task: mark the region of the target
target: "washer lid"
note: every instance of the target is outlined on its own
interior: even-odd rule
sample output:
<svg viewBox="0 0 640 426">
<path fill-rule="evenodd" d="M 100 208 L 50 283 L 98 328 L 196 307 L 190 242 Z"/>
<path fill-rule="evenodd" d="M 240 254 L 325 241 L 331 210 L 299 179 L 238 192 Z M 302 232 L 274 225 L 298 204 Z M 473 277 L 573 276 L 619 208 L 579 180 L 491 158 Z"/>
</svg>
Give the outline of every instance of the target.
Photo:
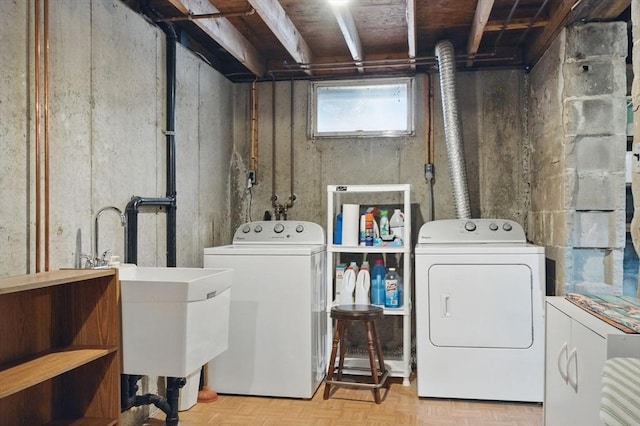
<svg viewBox="0 0 640 426">
<path fill-rule="evenodd" d="M 204 248 L 204 255 L 229 256 L 309 256 L 324 252 L 326 252 L 326 246 L 315 244 L 300 245 L 282 244 L 236 244 Z"/>
<path fill-rule="evenodd" d="M 423 225 L 419 232 L 417 245 L 426 244 L 442 244 L 446 243 L 455 244 L 520 243 L 526 243 L 526 237 L 523 228 L 516 222 L 504 219 L 450 219 L 427 222 Z"/>
</svg>

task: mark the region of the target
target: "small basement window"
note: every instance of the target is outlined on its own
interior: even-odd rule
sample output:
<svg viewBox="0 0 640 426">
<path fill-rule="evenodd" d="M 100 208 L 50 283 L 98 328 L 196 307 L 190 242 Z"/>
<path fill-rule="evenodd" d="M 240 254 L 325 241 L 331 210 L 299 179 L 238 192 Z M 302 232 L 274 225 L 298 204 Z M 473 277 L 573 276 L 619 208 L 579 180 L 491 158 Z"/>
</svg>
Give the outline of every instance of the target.
<svg viewBox="0 0 640 426">
<path fill-rule="evenodd" d="M 395 79 L 380 79 L 353 81 L 327 82 L 315 82 L 311 84 L 310 105 L 310 120 L 311 138 L 333 137 L 394 137 L 414 134 L 413 105 L 413 78 L 397 78 Z"/>
</svg>

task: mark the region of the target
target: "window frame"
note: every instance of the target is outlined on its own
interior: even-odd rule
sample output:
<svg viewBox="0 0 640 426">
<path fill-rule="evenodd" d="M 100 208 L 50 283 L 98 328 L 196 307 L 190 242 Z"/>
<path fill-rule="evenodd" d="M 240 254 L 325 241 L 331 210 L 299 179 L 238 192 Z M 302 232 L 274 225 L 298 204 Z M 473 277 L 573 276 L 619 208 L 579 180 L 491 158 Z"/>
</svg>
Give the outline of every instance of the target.
<svg viewBox="0 0 640 426">
<path fill-rule="evenodd" d="M 415 135 L 415 92 L 414 94 L 415 81 L 414 77 L 396 77 L 394 78 L 379 78 L 352 80 L 343 80 L 323 81 L 311 82 L 309 89 L 309 112 L 308 123 L 309 135 L 311 139 L 361 138 L 372 138 L 389 137 L 393 138 L 411 136 Z M 381 85 L 388 85 L 391 84 L 397 84 L 406 86 L 407 90 L 407 130 L 381 130 L 371 131 L 361 130 L 326 132 L 318 132 L 317 125 L 318 98 L 317 96 L 318 88 L 329 87 L 351 87 Z"/>
</svg>

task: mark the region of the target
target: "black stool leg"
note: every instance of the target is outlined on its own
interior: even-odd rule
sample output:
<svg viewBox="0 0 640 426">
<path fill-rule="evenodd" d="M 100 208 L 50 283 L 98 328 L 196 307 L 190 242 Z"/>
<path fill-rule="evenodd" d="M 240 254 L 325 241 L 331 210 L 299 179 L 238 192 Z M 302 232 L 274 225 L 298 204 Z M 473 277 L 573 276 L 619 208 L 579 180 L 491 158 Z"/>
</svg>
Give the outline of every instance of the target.
<svg viewBox="0 0 640 426">
<path fill-rule="evenodd" d="M 323 399 L 326 400 L 329 398 L 331 384 L 327 382 L 332 380 L 335 368 L 335 362 L 337 354 L 338 344 L 341 337 L 341 332 L 344 328 L 344 324 L 341 320 L 337 320 L 334 331 L 334 335 L 331 354 L 330 359 L 328 366 L 327 376 L 325 384 Z"/>
<path fill-rule="evenodd" d="M 384 373 L 386 370 L 384 363 L 382 346 L 378 335 L 377 328 L 375 321 L 372 322 L 372 327 L 375 339 L 376 347 L 376 349 L 378 357 L 380 372 Z M 389 388 L 391 382 L 387 381 L 386 384 L 386 388 Z"/>
<path fill-rule="evenodd" d="M 371 321 L 365 321 L 366 330 L 367 334 L 368 348 L 369 357 L 371 372 L 371 376 L 374 384 L 378 386 L 379 380 L 378 372 L 376 365 L 376 357 L 375 353 L 377 350 L 377 344 L 374 344 L 374 341 L 378 342 L 376 331 Z M 374 399 L 376 404 L 380 404 L 380 392 L 378 387 L 373 388 Z"/>
<path fill-rule="evenodd" d="M 350 321 L 346 320 L 341 320 L 342 329 L 339 331 L 341 332 L 340 341 L 340 351 L 338 367 L 337 374 L 337 380 L 342 380 L 342 377 L 344 365 L 344 360 L 346 353 L 346 349 L 347 337 Z"/>
</svg>

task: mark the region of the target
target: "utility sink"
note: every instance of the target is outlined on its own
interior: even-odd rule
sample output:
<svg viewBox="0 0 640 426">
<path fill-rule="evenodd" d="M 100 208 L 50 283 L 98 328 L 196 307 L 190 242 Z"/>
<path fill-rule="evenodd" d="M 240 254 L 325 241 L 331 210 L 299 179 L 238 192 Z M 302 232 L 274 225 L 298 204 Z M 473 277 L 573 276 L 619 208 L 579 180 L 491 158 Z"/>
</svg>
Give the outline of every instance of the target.
<svg viewBox="0 0 640 426">
<path fill-rule="evenodd" d="M 138 267 L 134 265 L 122 265 L 119 271 L 122 304 L 123 370 L 124 374 L 176 377 L 187 377 L 228 348 L 230 297 L 233 270 L 229 269 L 211 268 Z"/>
</svg>

